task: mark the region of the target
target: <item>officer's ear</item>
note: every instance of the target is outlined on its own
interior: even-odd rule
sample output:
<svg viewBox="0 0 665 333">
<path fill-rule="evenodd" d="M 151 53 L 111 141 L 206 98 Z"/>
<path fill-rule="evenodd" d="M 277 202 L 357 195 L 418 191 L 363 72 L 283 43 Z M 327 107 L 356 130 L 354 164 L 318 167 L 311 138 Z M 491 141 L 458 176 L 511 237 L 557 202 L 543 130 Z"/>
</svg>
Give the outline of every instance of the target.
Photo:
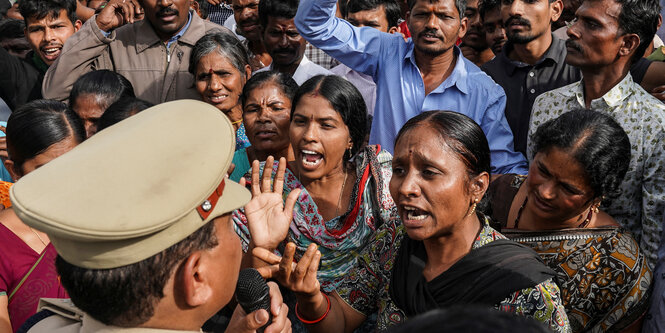
<svg viewBox="0 0 665 333">
<path fill-rule="evenodd" d="M 212 299 L 214 292 L 209 280 L 210 276 L 206 274 L 206 268 L 205 259 L 202 255 L 202 251 L 195 251 L 184 261 L 180 268 L 180 273 L 176 272 L 177 276 L 176 281 L 180 284 L 180 288 L 175 287 L 182 290 L 181 295 L 184 301 L 188 306 L 195 307 L 206 304 Z"/>
</svg>

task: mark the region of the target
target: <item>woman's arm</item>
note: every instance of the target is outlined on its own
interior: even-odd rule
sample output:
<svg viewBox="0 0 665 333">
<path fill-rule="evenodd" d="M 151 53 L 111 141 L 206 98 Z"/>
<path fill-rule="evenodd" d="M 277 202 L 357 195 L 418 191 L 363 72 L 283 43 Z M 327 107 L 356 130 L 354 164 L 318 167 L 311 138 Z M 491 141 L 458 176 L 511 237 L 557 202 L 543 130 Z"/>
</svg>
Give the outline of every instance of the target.
<svg viewBox="0 0 665 333">
<path fill-rule="evenodd" d="M 283 286 L 293 291 L 297 299 L 296 314 L 308 327 L 308 331 L 318 333 L 327 332 L 333 333 L 351 332 L 361 324 L 366 318 L 363 314 L 359 313 L 349 305 L 334 291 L 330 296 L 324 294 L 320 289 L 320 284 L 316 277 L 321 256 L 315 244 L 311 244 L 299 262 L 295 263 L 293 259 L 296 247 L 294 243 L 288 243 L 285 249 L 283 257 L 279 257 L 270 251 L 262 248 L 256 248 L 252 254 L 270 265 L 258 269 L 264 278 L 274 278 Z"/>
<path fill-rule="evenodd" d="M 0 296 L 0 332 L 11 332 L 12 328 L 9 316 L 8 309 L 8 297 L 5 293 L 4 295 Z"/>
</svg>

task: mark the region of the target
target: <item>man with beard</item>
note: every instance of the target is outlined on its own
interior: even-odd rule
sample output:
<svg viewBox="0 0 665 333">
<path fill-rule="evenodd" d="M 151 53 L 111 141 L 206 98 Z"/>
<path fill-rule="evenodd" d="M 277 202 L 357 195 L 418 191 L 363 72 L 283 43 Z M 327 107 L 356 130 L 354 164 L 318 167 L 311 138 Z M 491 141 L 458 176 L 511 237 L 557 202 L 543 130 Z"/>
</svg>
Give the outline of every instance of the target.
<svg viewBox="0 0 665 333">
<path fill-rule="evenodd" d="M 620 124 L 628 135 L 631 143 L 631 159 L 628 171 L 620 187 L 621 195 L 610 200 L 605 197 L 601 208 L 632 233 L 652 269 L 657 262 L 654 278 L 656 289 L 663 288 L 653 298 L 659 309 L 652 315 L 660 332 L 664 331 L 663 313 L 664 269 L 665 249 L 661 240 L 665 209 L 665 105 L 649 94 L 633 80 L 629 72 L 632 63 L 641 57 L 656 32 L 660 7 L 657 0 L 585 0 L 576 13 L 577 20 L 568 30 L 566 63 L 581 69 L 583 80 L 540 95 L 534 103 L 529 130 L 530 135 L 534 133 L 539 125 L 564 113 L 580 107 L 605 112 Z M 533 144 L 529 143 L 529 157 L 533 156 Z M 553 191 L 541 196 L 547 201 Z"/>
<path fill-rule="evenodd" d="M 478 66 L 481 66 L 492 59 L 495 55 L 489 47 L 485 37 L 485 34 L 479 12 L 479 0 L 468 0 L 466 8 L 465 15 L 468 19 L 468 29 L 465 35 L 462 39 L 462 44 L 460 44 L 460 48 L 464 56 Z"/>
<path fill-rule="evenodd" d="M 47 72 L 43 84 L 43 93 L 46 98 L 62 100 L 67 99 L 72 86 L 78 77 L 92 70 L 107 69 L 123 75 L 132 83 L 137 97 L 155 104 L 177 99 L 201 99 L 193 86 L 194 78 L 188 71 L 190 53 L 196 41 L 209 31 L 220 30 L 232 34 L 229 30 L 218 25 L 202 19 L 190 9 L 190 0 L 173 0 L 169 1 L 149 0 L 110 0 L 101 12 L 85 23 L 79 32 L 68 41 L 62 51 L 62 55 Z M 135 21 L 135 17 L 145 11 L 145 20 Z"/>
<path fill-rule="evenodd" d="M 545 92 L 571 83 L 580 79 L 579 70 L 569 65 L 565 61 L 566 52 L 565 43 L 552 35 L 551 30 L 552 22 L 557 21 L 563 8 L 562 0 L 503 0 L 500 6 L 501 17 L 504 23 L 508 39 L 501 52 L 496 58 L 484 65 L 482 69 L 504 88 L 507 98 L 507 106 L 505 114 L 514 136 L 515 149 L 525 155 L 531 109 L 537 96 Z"/>
<path fill-rule="evenodd" d="M 483 25 L 486 41 L 495 56 L 496 55 L 500 54 L 503 47 L 507 40 L 507 39 L 500 12 L 500 0 L 482 0 L 478 7 L 478 11 Z"/>
<path fill-rule="evenodd" d="M 266 49 L 272 58 L 272 62 L 270 66 L 264 68 L 258 71 L 274 70 L 290 75 L 300 86 L 309 78 L 318 75 L 332 75 L 330 71 L 310 61 L 305 55 L 306 40 L 299 33 L 294 22 L 294 18 L 298 9 L 298 0 L 261 0 L 259 7 L 259 17 L 261 25 L 263 29 L 263 41 Z"/>
<path fill-rule="evenodd" d="M 5 48 L 0 47 L 0 98 L 6 102 L 10 109 L 14 109 L 32 100 L 42 98 L 41 88 L 44 75 L 49 67 L 59 56 L 64 43 L 80 28 L 82 23 L 76 17 L 76 0 L 21 0 L 19 8 L 25 23 L 25 37 L 32 50 L 24 59 L 10 54 Z"/>
<path fill-rule="evenodd" d="M 401 35 L 389 34 L 376 29 L 358 28 L 345 21 L 334 16 L 335 0 L 302 0 L 296 18 L 296 24 L 300 32 L 307 40 L 354 70 L 370 75 L 377 85 L 377 96 L 370 138 L 370 144 L 381 144 L 382 148 L 392 152 L 397 132 L 407 120 L 424 111 L 433 110 L 451 110 L 465 114 L 478 123 L 486 134 L 491 152 L 492 173 L 527 173 L 524 156 L 513 151 L 513 138 L 503 113 L 505 106 L 505 95 L 503 90 L 475 65 L 464 57 L 455 45 L 457 39 L 463 37 L 467 29 L 468 20 L 464 16 L 466 2 L 462 0 L 409 0 L 410 11 L 407 22 L 412 38 L 405 41 Z"/>
</svg>

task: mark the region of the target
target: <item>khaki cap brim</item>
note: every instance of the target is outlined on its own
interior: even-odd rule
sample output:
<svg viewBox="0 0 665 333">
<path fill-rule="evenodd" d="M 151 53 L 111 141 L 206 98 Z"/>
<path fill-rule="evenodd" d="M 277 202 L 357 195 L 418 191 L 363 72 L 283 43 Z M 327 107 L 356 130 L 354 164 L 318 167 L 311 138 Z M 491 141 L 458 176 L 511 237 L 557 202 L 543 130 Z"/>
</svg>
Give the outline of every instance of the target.
<svg viewBox="0 0 665 333">
<path fill-rule="evenodd" d="M 113 268 L 132 264 L 152 256 L 177 243 L 213 219 L 243 206 L 251 198 L 250 191 L 225 177 L 235 150 L 235 132 L 228 118 L 213 106 L 194 100 L 182 100 L 157 105 L 100 132 L 72 150 L 22 178 L 9 191 L 15 212 L 24 223 L 48 234 L 56 250 L 66 261 L 77 266 L 94 269 Z M 224 188 L 216 204 L 203 217 L 198 210 L 216 191 L 223 180 Z"/>
</svg>

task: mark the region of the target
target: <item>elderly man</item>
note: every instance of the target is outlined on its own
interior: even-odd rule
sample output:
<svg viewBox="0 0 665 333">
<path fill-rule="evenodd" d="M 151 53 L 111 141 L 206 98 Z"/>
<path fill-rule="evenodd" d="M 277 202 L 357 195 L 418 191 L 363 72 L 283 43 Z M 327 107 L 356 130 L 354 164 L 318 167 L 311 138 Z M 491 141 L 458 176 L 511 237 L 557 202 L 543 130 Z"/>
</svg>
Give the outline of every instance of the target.
<svg viewBox="0 0 665 333">
<path fill-rule="evenodd" d="M 137 97 L 156 104 L 171 100 L 187 98 L 201 99 L 193 86 L 194 78 L 188 71 L 190 53 L 197 40 L 207 32 L 216 29 L 232 33 L 227 29 L 202 19 L 190 9 L 190 0 L 174 0 L 168 1 L 140 0 L 111 0 L 100 13 L 87 21 L 80 30 L 64 47 L 59 61 L 56 61 L 46 74 L 43 85 L 43 96 L 52 99 L 65 100 L 68 96 L 74 81 L 83 74 L 92 70 L 107 69 L 115 71 L 125 76 L 132 83 Z M 145 20 L 134 22 L 136 16 L 145 10 Z"/>
<path fill-rule="evenodd" d="M 32 325 L 30 332 L 112 332 L 128 330 L 132 332 L 199 331 L 204 322 L 229 302 L 234 293 L 242 256 L 240 243 L 229 214 L 249 201 L 250 195 L 247 189 L 225 177 L 234 153 L 234 130 L 229 120 L 215 108 L 202 102 L 185 100 L 162 104 L 149 109 L 97 134 L 82 145 L 23 178 L 12 189 L 10 195 L 18 216 L 29 226 L 47 233 L 58 254 L 55 264 L 62 284 L 71 298 L 72 304 L 62 300 L 42 299 L 40 307 L 57 313 Z M 238 306 L 229 326 L 231 332 L 252 332 L 269 322 L 267 310 L 259 310 L 247 315 Z M 270 283 L 272 323 L 265 332 L 285 332 L 291 330 L 286 308 L 275 284 Z M 179 131 L 164 131 L 164 128 L 179 128 Z"/>
<path fill-rule="evenodd" d="M 468 21 L 464 16 L 466 1 L 444 0 L 409 0 L 410 14 L 407 21 L 412 38 L 405 42 L 402 36 L 382 32 L 376 29 L 358 28 L 345 21 L 334 16 L 335 0 L 301 0 L 295 22 L 298 30 L 308 41 L 356 71 L 370 75 L 377 85 L 376 103 L 369 142 L 373 144 L 381 144 L 382 148 L 392 152 L 395 136 L 405 122 L 423 111 L 434 110 L 451 110 L 465 114 L 478 123 L 486 134 L 491 152 L 492 173 L 527 173 L 526 162 L 523 156 L 513 150 L 513 137 L 504 115 L 505 97 L 503 90 L 475 65 L 464 57 L 454 43 L 466 33 Z"/>
</svg>

